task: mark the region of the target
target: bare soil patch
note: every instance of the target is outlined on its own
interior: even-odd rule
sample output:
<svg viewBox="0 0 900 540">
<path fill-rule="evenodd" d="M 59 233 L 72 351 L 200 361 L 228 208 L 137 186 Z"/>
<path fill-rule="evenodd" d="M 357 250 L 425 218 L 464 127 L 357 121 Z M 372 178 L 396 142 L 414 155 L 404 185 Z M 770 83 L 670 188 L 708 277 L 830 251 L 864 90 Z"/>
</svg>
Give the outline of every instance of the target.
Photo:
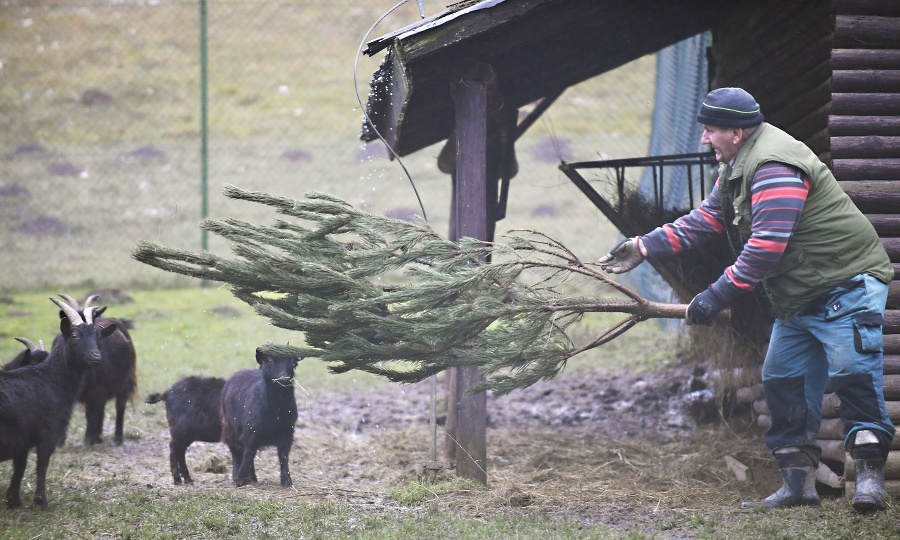
<svg viewBox="0 0 900 540">
<path fill-rule="evenodd" d="M 407 386 L 385 385 L 352 394 L 309 394 L 297 387 L 300 416 L 290 463 L 294 489 L 281 489 L 274 449 L 263 450 L 256 459 L 259 484 L 239 489 L 249 497 L 289 497 L 310 502 L 331 501 L 369 508 L 375 512 L 416 512 L 435 507 L 467 515 L 484 517 L 501 513 L 552 513 L 592 523 L 645 532 L 664 538 L 694 538 L 689 517 L 698 509 L 734 504 L 749 493 L 748 486 L 738 485 L 722 463 L 722 454 L 737 451 L 762 453 L 762 447 L 753 436 L 746 438 L 716 422 L 699 424 L 689 411 L 705 378 L 702 368 L 680 366 L 641 375 L 597 370 L 579 370 L 502 397 L 489 397 L 488 452 L 488 487 L 446 491 L 413 505 L 401 505 L 388 495 L 389 490 L 417 481 L 428 485 L 453 478 L 453 471 L 423 474 L 423 465 L 431 460 L 431 380 Z M 103 497 L 115 497 L 118 489 L 152 489 L 165 498 L 185 489 L 232 490 L 230 457 L 224 444 L 196 443 L 188 450 L 188 465 L 196 482 L 195 486 L 173 486 L 168 464 L 168 435 L 163 406 L 142 404 L 142 396 L 126 426 L 126 444 L 116 448 L 109 440 L 96 447 L 82 447 L 79 433 L 70 433 L 70 444 L 54 457 L 57 467 L 69 467 L 68 476 L 84 482 L 107 482 Z M 437 460 L 443 460 L 443 428 L 438 426 Z M 437 378 L 437 399 L 442 400 L 444 380 Z"/>
</svg>

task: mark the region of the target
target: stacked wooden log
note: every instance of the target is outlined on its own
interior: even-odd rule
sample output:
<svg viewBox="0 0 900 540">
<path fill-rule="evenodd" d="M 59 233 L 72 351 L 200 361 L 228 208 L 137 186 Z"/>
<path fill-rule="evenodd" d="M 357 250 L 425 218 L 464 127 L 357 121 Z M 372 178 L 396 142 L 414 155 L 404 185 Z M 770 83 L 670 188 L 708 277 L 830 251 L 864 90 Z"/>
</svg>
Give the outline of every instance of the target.
<svg viewBox="0 0 900 540">
<path fill-rule="evenodd" d="M 900 425 L 900 153 L 900 14 L 896 0 L 834 0 L 835 27 L 832 55 L 832 101 L 829 116 L 832 168 L 843 188 L 875 227 L 894 266 L 896 279 L 891 283 L 884 328 L 885 356 L 885 396 L 888 412 L 895 426 Z M 827 399 L 829 416 L 820 434 L 830 458 L 843 458 L 846 493 L 852 495 L 855 479 L 852 460 L 836 442 L 843 430 L 835 414 L 840 404 L 832 397 Z M 885 472 L 889 492 L 900 495 L 900 442 L 895 439 Z M 827 431 L 829 438 L 821 436 Z"/>
</svg>

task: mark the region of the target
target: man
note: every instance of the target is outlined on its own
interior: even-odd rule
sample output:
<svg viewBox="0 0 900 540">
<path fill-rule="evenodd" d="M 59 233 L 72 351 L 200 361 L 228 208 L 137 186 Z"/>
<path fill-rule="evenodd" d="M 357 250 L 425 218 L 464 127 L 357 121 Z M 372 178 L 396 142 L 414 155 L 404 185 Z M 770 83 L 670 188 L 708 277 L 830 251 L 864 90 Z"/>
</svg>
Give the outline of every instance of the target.
<svg viewBox="0 0 900 540">
<path fill-rule="evenodd" d="M 828 379 L 841 401 L 840 415 L 845 426 L 845 445 L 855 462 L 857 484 L 852 506 L 859 512 L 883 509 L 886 497 L 883 468 L 895 431 L 884 405 L 882 329 L 888 284 L 893 278 L 893 268 L 873 227 L 839 186 L 831 172 L 808 147 L 765 120 L 753 96 L 739 88 L 720 88 L 710 92 L 699 109 L 698 120 L 704 127 L 701 143 L 711 145 L 719 165 L 719 178 L 706 200 L 694 211 L 643 236 L 625 240 L 599 261 L 609 273 L 629 272 L 644 260 L 675 254 L 724 233 L 739 252 L 736 260 L 718 280 L 691 300 L 686 312 L 687 324 L 711 325 L 716 314 L 740 295 L 762 286 L 775 318 L 762 372 L 763 386 L 773 422 L 764 439 L 781 471 L 784 486 L 764 500 L 741 503 L 745 507 L 773 508 L 820 504 L 814 481 L 821 451 L 815 441 L 820 426 L 822 398 Z"/>
</svg>

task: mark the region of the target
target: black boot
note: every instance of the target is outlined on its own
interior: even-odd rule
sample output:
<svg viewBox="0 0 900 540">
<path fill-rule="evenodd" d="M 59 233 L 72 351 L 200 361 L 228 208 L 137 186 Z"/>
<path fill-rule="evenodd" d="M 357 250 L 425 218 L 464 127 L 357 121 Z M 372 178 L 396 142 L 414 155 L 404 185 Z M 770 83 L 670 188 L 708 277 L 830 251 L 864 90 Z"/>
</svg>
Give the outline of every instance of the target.
<svg viewBox="0 0 900 540">
<path fill-rule="evenodd" d="M 820 500 L 815 487 L 817 465 L 812 457 L 798 447 L 786 447 L 776 451 L 774 455 L 779 466 L 783 481 L 783 486 L 770 496 L 760 501 L 745 501 L 741 503 L 741 508 L 759 508 L 770 509 L 803 506 L 820 506 Z"/>
<path fill-rule="evenodd" d="M 884 466 L 885 462 L 876 436 L 869 429 L 857 432 L 853 448 L 851 452 L 854 462 L 856 477 L 856 488 L 852 502 L 854 509 L 861 513 L 872 512 L 884 509 L 887 496 L 884 484 Z"/>
</svg>

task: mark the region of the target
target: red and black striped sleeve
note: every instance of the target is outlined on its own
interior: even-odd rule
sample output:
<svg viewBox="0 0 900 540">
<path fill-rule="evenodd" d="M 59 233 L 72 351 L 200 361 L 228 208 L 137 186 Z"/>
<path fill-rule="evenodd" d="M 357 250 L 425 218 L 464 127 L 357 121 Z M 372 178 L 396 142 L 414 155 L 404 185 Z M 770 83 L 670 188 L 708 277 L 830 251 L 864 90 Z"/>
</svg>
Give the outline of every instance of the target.
<svg viewBox="0 0 900 540">
<path fill-rule="evenodd" d="M 737 259 L 710 288 L 724 302 L 729 303 L 740 294 L 751 290 L 764 279 L 780 260 L 798 224 L 809 190 L 809 180 L 800 170 L 781 163 L 769 162 L 758 168 L 751 183 L 751 235 Z"/>
<path fill-rule="evenodd" d="M 800 218 L 809 188 L 809 180 L 798 170 L 782 163 L 770 162 L 764 164 L 757 170 L 751 183 L 751 235 L 737 259 L 710 288 L 723 304 L 729 304 L 738 296 L 755 288 L 780 260 Z M 696 209 L 670 224 L 665 225 L 642 237 L 641 241 L 649 257 L 654 258 L 678 253 L 690 247 L 704 243 L 724 231 L 717 183 L 707 199 Z"/>
</svg>

